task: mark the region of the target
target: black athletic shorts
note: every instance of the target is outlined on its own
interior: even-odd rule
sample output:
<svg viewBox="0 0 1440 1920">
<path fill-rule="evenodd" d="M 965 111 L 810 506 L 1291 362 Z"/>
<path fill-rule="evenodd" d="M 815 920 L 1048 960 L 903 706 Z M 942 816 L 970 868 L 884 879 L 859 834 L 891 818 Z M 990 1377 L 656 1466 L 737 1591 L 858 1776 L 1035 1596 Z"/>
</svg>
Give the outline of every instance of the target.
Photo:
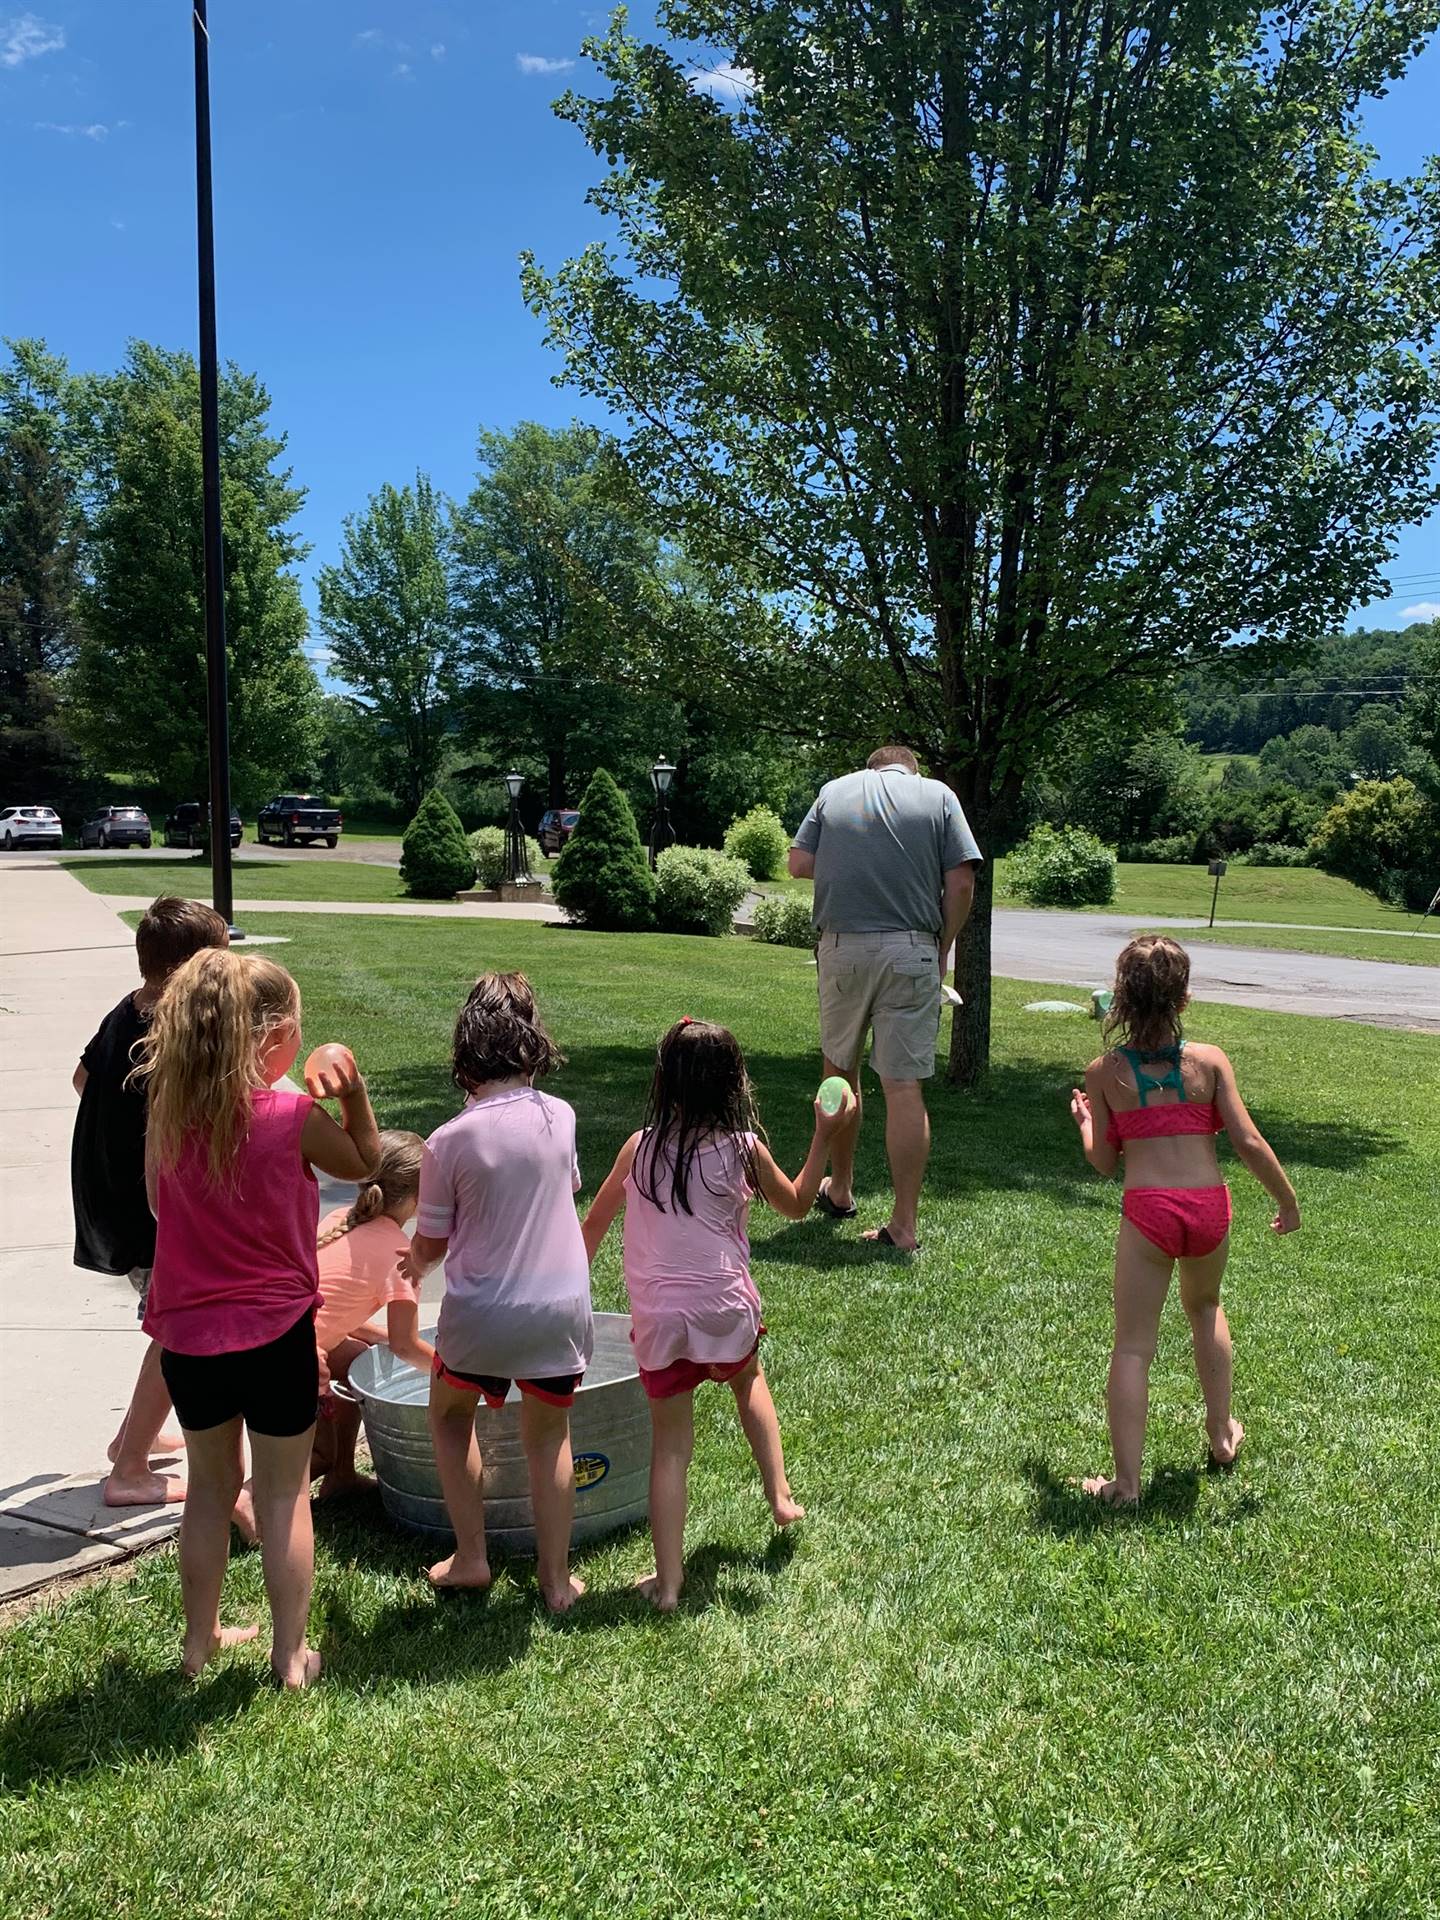
<svg viewBox="0 0 1440 1920">
<path fill-rule="evenodd" d="M 279 1438 L 297 1436 L 316 1422 L 319 1388 L 319 1363 L 314 1330 L 314 1312 L 310 1309 L 281 1337 L 258 1348 L 212 1355 L 188 1355 L 162 1349 L 162 1373 L 182 1429 L 200 1432 L 240 1416 L 252 1433 Z"/>
</svg>

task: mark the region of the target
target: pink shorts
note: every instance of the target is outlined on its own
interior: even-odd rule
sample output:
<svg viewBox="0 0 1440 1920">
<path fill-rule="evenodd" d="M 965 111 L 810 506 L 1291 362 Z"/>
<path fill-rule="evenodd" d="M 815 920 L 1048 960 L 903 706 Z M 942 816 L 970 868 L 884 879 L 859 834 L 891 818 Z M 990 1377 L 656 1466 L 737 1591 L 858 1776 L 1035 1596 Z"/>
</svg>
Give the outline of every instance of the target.
<svg viewBox="0 0 1440 1920">
<path fill-rule="evenodd" d="M 1232 1204 L 1228 1186 L 1222 1185 L 1194 1189 L 1126 1188 L 1122 1202 L 1123 1217 L 1172 1260 L 1201 1258 L 1218 1248 L 1231 1230 Z"/>
<path fill-rule="evenodd" d="M 744 1358 L 731 1362 L 702 1363 L 682 1358 L 657 1371 L 639 1367 L 639 1377 L 647 1397 L 653 1400 L 673 1397 L 690 1392 L 705 1382 L 729 1383 L 754 1362 L 759 1350 L 759 1338 Z"/>
</svg>

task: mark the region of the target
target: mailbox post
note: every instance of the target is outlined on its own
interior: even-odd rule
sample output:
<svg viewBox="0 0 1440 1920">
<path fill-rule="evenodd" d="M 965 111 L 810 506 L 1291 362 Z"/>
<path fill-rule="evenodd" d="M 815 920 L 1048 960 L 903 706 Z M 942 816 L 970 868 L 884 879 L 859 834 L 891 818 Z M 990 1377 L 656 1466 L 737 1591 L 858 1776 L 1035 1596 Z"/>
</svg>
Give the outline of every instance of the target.
<svg viewBox="0 0 1440 1920">
<path fill-rule="evenodd" d="M 1210 861 L 1208 865 L 1208 872 L 1214 879 L 1214 884 L 1209 921 L 1210 928 L 1214 928 L 1219 885 L 1227 870 L 1227 861 L 1218 858 Z"/>
</svg>

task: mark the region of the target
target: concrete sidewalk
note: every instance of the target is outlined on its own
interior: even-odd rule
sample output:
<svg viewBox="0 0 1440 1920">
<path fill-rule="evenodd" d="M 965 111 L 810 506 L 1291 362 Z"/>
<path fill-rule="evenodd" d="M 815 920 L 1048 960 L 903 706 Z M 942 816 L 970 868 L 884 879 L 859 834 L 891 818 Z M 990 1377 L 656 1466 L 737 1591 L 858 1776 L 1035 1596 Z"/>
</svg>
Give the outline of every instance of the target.
<svg viewBox="0 0 1440 1920">
<path fill-rule="evenodd" d="M 0 866 L 0 1336 L 6 1380 L 0 1400 L 0 1601 L 113 1560 L 174 1532 L 180 1507 L 118 1510 L 103 1506 L 106 1449 L 125 1410 L 144 1348 L 129 1282 L 74 1268 L 68 1155 L 77 1100 L 69 1083 L 81 1052 L 106 1013 L 139 981 L 132 933 L 103 901 L 63 870 Z M 349 1200 L 353 1189 L 322 1180 L 321 1209 Z"/>
<path fill-rule="evenodd" d="M 317 900 L 237 899 L 234 904 L 236 926 L 243 926 L 246 916 L 269 913 L 316 915 L 413 917 L 467 920 L 511 920 L 560 923 L 565 916 L 552 902 L 476 902 L 402 901 L 352 902 Z M 150 896 L 97 894 L 104 907 L 116 913 L 142 911 L 150 904 Z"/>
</svg>

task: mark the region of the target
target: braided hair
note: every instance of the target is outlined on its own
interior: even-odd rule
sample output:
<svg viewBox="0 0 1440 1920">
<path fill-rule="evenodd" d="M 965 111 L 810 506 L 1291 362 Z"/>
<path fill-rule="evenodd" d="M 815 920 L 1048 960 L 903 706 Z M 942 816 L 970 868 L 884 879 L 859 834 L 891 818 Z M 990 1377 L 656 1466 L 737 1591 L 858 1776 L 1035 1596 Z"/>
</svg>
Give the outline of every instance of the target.
<svg viewBox="0 0 1440 1920">
<path fill-rule="evenodd" d="M 418 1193 L 424 1141 L 413 1132 L 387 1130 L 380 1133 L 380 1154 L 376 1170 L 370 1181 L 360 1187 L 355 1201 L 343 1218 L 319 1236 L 316 1248 L 324 1248 L 359 1226 L 386 1213 L 402 1202 L 415 1198 Z"/>
</svg>

